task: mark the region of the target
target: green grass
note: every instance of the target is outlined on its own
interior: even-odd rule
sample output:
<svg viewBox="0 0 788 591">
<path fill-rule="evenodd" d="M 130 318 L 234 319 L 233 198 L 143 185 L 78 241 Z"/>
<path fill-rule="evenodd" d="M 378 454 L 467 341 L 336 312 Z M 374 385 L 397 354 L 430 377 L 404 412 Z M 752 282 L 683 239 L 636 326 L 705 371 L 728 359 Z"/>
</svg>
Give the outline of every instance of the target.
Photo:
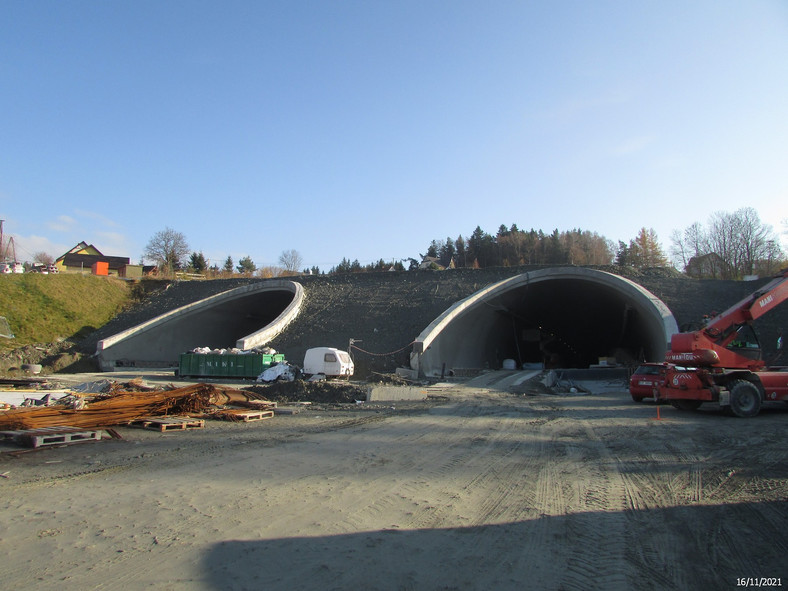
<svg viewBox="0 0 788 591">
<path fill-rule="evenodd" d="M 65 338 L 79 339 L 108 322 L 131 300 L 132 293 L 128 283 L 118 278 L 73 274 L 42 275 L 29 273 L 0 275 L 0 315 L 6 318 L 14 335 L 14 339 L 0 338 L 0 347 L 5 350 L 29 344 L 53 342 Z"/>
</svg>

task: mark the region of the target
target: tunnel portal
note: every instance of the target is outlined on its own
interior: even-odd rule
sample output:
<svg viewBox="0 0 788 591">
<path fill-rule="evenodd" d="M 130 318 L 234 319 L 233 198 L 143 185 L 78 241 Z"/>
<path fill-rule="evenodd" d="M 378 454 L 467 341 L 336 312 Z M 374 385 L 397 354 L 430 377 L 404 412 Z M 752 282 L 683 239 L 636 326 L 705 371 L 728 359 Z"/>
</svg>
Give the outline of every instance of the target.
<svg viewBox="0 0 788 591">
<path fill-rule="evenodd" d="M 411 359 L 411 367 L 427 377 L 437 377 L 449 372 L 502 367 L 505 360 L 513 360 L 516 367 L 585 368 L 599 364 L 601 359 L 615 358 L 617 363 L 635 364 L 641 361 L 662 361 L 671 335 L 678 330 L 675 320 L 666 305 L 642 287 L 622 277 L 601 271 L 582 268 L 553 268 L 522 274 L 487 287 L 452 306 L 417 337 Z"/>
<path fill-rule="evenodd" d="M 147 322 L 98 342 L 97 351 L 101 370 L 110 371 L 117 367 L 164 367 L 176 365 L 180 354 L 198 347 L 251 349 L 264 344 L 280 333 L 297 314 L 303 300 L 303 289 L 300 284 L 290 281 L 275 281 L 240 287 L 177 309 Z"/>
</svg>

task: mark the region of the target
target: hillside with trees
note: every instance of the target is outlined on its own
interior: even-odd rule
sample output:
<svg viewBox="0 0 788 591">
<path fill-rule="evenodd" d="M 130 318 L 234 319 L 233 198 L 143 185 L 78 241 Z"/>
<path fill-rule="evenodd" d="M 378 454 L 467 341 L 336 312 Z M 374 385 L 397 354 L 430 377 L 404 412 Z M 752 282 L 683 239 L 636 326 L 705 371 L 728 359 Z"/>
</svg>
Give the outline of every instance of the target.
<svg viewBox="0 0 788 591">
<path fill-rule="evenodd" d="M 540 230 L 520 230 L 515 223 L 508 228 L 504 225 L 500 226 L 495 234 L 488 234 L 478 225 L 469 237 L 458 236 L 454 241 L 449 237 L 442 241 L 433 239 L 423 257 L 433 258 L 439 267 L 474 268 L 484 268 L 498 266 L 538 265 L 549 264 L 606 265 L 613 261 L 612 242 L 595 233 L 578 229 L 562 232 L 555 230 L 549 235 Z"/>
<path fill-rule="evenodd" d="M 619 241 L 618 245 L 596 232 L 578 229 L 546 233 L 537 229 L 522 230 L 515 224 L 501 225 L 493 235 L 477 225 L 470 235 L 433 239 L 418 257 L 396 260 L 381 259 L 365 265 L 346 257 L 327 272 L 332 274 L 421 269 L 482 268 L 534 265 L 618 266 L 639 269 L 673 267 L 693 278 L 741 279 L 750 275 L 769 276 L 788 264 L 778 238 L 771 226 L 762 223 L 754 209 L 747 206 L 732 213 L 720 212 L 713 213 L 705 227 L 696 221 L 683 231 L 673 230 L 669 254 L 664 251 L 655 230 L 644 227 L 629 242 Z M 151 239 L 144 256 L 158 265 L 161 273 L 172 275 L 176 272 L 194 273 L 207 278 L 226 278 L 240 275 L 248 277 L 273 277 L 299 274 L 302 262 L 301 254 L 293 248 L 281 252 L 278 266 L 258 267 L 248 254 L 235 264 L 229 255 L 220 269 L 217 265 L 209 267 L 202 252 L 194 251 L 188 259 L 189 249 L 185 236 L 167 227 Z M 300 271 L 305 274 L 321 274 L 326 272 L 315 266 Z"/>
</svg>

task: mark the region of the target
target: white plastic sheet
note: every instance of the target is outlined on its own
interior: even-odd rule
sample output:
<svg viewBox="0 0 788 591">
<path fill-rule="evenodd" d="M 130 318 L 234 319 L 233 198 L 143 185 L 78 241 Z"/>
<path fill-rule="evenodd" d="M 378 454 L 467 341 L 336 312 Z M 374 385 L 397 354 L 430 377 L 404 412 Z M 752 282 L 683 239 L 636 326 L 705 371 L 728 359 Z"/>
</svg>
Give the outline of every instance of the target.
<svg viewBox="0 0 788 591">
<path fill-rule="evenodd" d="M 281 379 L 285 381 L 294 381 L 295 377 L 295 373 L 292 367 L 288 363 L 282 362 L 268 368 L 259 375 L 256 381 L 261 382 L 272 382 Z"/>
</svg>

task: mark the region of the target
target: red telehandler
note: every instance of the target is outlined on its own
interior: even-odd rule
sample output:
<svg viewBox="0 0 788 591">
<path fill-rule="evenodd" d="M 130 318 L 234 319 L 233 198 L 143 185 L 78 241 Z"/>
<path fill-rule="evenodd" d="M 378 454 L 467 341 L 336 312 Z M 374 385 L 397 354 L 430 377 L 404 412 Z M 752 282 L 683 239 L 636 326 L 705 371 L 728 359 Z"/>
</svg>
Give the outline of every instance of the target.
<svg viewBox="0 0 788 591">
<path fill-rule="evenodd" d="M 704 402 L 717 402 L 727 413 L 740 417 L 752 417 L 758 415 L 763 401 L 788 401 L 788 368 L 768 368 L 762 359 L 760 346 L 751 325 L 753 321 L 775 308 L 788 298 L 788 267 L 768 284 L 712 319 L 701 330 L 673 334 L 669 351 L 665 354 L 664 380 L 657 390 L 659 401 L 669 401 L 676 409 L 695 410 Z"/>
</svg>

